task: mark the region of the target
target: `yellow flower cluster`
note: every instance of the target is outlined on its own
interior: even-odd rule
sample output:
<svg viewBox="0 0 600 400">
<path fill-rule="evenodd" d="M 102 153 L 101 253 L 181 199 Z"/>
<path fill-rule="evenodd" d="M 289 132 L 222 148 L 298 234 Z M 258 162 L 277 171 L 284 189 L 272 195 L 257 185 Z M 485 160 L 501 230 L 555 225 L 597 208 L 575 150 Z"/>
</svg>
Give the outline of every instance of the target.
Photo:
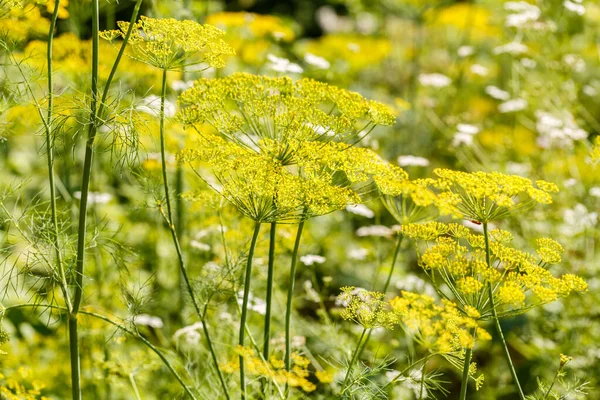
<svg viewBox="0 0 600 400">
<path fill-rule="evenodd" d="M 202 25 L 190 20 L 180 21 L 172 18 L 162 19 L 157 19 L 141 16 L 140 21 L 136 23 L 129 39 L 129 44 L 135 49 L 132 57 L 163 70 L 177 70 L 188 65 L 203 63 L 219 69 L 225 65 L 225 56 L 234 55 L 235 51 L 223 39 L 225 33 L 216 27 L 209 25 Z M 106 40 L 112 41 L 119 37 L 124 37 L 129 27 L 129 22 L 118 21 L 119 30 L 104 31 L 99 34 Z M 198 59 L 193 57 L 201 55 Z"/>
<path fill-rule="evenodd" d="M 219 12 L 208 16 L 205 22 L 220 28 L 228 32 L 232 30 L 238 30 L 241 37 L 250 36 L 250 38 L 256 38 L 271 37 L 277 40 L 292 41 L 295 36 L 293 30 L 286 26 L 280 18 L 270 15 L 263 15 L 245 12 Z"/>
<path fill-rule="evenodd" d="M 333 64 L 337 62 L 340 64 L 337 68 L 346 73 L 354 73 L 362 70 L 368 67 L 380 64 L 390 54 L 392 46 L 388 39 L 358 35 L 348 34 L 328 34 L 316 40 L 309 42 L 306 47 L 307 52 L 324 58 Z"/>
<path fill-rule="evenodd" d="M 388 329 L 392 329 L 398 323 L 398 319 L 388 303 L 384 301 L 385 293 L 369 291 L 352 287 L 341 287 L 341 293 L 336 300 L 345 306 L 341 313 L 341 317 L 346 320 L 350 320 L 367 329 L 382 327 Z"/>
<path fill-rule="evenodd" d="M 36 379 L 31 380 L 32 371 L 25 367 L 21 367 L 8 377 L 3 374 L 0 374 L 0 398 L 4 400 L 48 400 L 50 399 L 42 395 L 42 391 L 46 386 L 44 383 Z"/>
<path fill-rule="evenodd" d="M 238 346 L 235 351 L 237 355 L 225 364 L 221 366 L 223 372 L 232 373 L 239 371 L 239 356 L 243 357 L 246 374 L 270 379 L 279 384 L 283 385 L 287 385 L 293 388 L 299 388 L 305 392 L 312 392 L 316 389 L 316 385 L 308 379 L 310 376 L 309 368 L 310 362 L 307 358 L 297 353 L 292 353 L 291 357 L 292 361 L 292 367 L 290 371 L 285 370 L 285 364 L 283 360 L 272 356 L 266 361 L 256 355 L 253 349 Z M 321 379 L 327 380 L 327 373 L 321 372 L 319 381 L 323 382 Z"/>
<path fill-rule="evenodd" d="M 441 353 L 449 353 L 460 352 L 466 348 L 473 348 L 475 344 L 475 339 L 484 340 L 492 339 L 488 332 L 478 326 L 476 319 L 480 316 L 474 308 L 468 308 L 469 316 L 460 311 L 455 303 L 444 299 L 441 305 L 436 304 L 435 299 L 429 296 L 410 292 L 402 291 L 400 296 L 396 297 L 390 301 L 392 310 L 404 327 L 420 344 L 434 352 Z"/>
<path fill-rule="evenodd" d="M 307 141 L 356 143 L 365 136 L 377 125 L 394 125 L 395 118 L 391 110 L 381 103 L 365 99 L 359 94 L 309 79 L 301 79 L 295 82 L 286 77 L 278 78 L 239 73 L 219 79 L 201 79 L 195 82 L 193 87 L 183 92 L 179 99 L 182 109 L 178 116 L 179 120 L 188 125 L 206 124 L 219 134 L 249 148 L 266 153 L 286 164 L 294 164 L 294 153 Z"/>
<path fill-rule="evenodd" d="M 0 10 L 0 35 L 5 39 L 9 41 L 18 42 L 25 41 L 32 38 L 41 37 L 47 35 L 50 27 L 50 21 L 42 16 L 40 10 L 35 4 L 28 4 L 22 7 L 20 1 L 4 1 Z"/>
<path fill-rule="evenodd" d="M 509 242 L 512 238 L 509 232 L 498 230 L 490 231 L 490 266 L 486 263 L 484 237 L 469 231 L 466 227 L 456 224 L 446 224 L 431 222 L 423 224 L 410 224 L 403 227 L 402 234 L 411 238 L 428 242 L 428 246 L 421 256 L 419 262 L 435 283 L 437 276 L 446 284 L 454 297 L 463 307 L 470 306 L 475 307 L 484 317 L 488 318 L 490 311 L 486 293 L 483 288 L 492 283 L 495 302 L 507 315 L 524 311 L 534 306 L 554 301 L 560 297 L 564 297 L 575 291 L 587 291 L 587 284 L 578 276 L 571 274 L 555 277 L 543 265 L 561 262 L 562 247 L 552 239 L 542 238 L 537 240 L 537 256 L 508 246 L 504 242 Z M 525 305 L 526 295 L 530 291 L 538 299 L 529 305 Z"/>
<path fill-rule="evenodd" d="M 549 204 L 553 201 L 550 193 L 558 192 L 558 187 L 551 183 L 539 180 L 534 184 L 531 180 L 518 176 L 499 173 L 476 172 L 470 173 L 445 169 L 437 169 L 433 172 L 440 178 L 432 184 L 438 188 L 448 201 L 448 205 L 452 207 L 455 214 L 474 221 L 483 222 L 504 218 L 511 212 L 525 209 L 536 203 Z"/>
<path fill-rule="evenodd" d="M 330 175 L 314 173 L 301 175 L 293 173 L 271 158 L 258 154 L 218 137 L 213 136 L 197 143 L 194 149 L 186 149 L 179 154 L 180 160 L 190 163 L 198 161 L 208 164 L 217 180 L 219 185 L 211 185 L 250 219 L 258 222 L 295 221 L 329 213 L 344 208 L 348 205 L 360 203 L 360 199 L 356 193 L 348 188 L 334 184 Z"/>
</svg>

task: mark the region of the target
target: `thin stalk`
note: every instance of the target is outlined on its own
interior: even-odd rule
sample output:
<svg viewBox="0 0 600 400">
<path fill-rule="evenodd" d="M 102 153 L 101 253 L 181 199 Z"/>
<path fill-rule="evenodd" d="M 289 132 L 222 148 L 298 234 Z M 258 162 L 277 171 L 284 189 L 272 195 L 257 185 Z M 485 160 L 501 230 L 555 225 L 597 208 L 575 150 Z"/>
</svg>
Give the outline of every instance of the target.
<svg viewBox="0 0 600 400">
<path fill-rule="evenodd" d="M 129 374 L 129 380 L 131 384 L 134 391 L 135 396 L 136 400 L 141 400 L 141 397 L 136 383 L 133 374 Z"/>
<path fill-rule="evenodd" d="M 286 306 L 285 325 L 285 361 L 286 371 L 291 371 L 291 318 L 295 279 L 297 262 L 300 243 L 302 233 L 305 221 L 301 221 L 298 226 L 292 257 L 290 272 L 288 289 Z M 286 399 L 289 392 L 289 387 L 286 386 Z"/>
<path fill-rule="evenodd" d="M 520 399 L 525 400 L 525 396 L 522 389 L 507 346 L 499 320 L 495 306 L 493 296 L 493 291 L 491 283 L 488 282 L 488 292 L 491 310 L 496 329 L 501 341 L 510 372 L 517 387 Z M 483 226 L 485 245 L 487 267 L 491 267 L 490 256 L 489 234 L 488 229 L 488 223 L 483 221 Z"/>
<path fill-rule="evenodd" d="M 249 250 L 245 272 L 244 285 L 244 291 L 240 324 L 239 335 L 239 345 L 243 347 L 245 343 L 245 331 L 247 315 L 247 309 L 249 298 L 251 280 L 252 266 L 252 262 L 261 223 L 256 221 Z M 244 359 L 241 354 L 239 358 L 240 368 L 240 374 L 241 396 L 242 399 L 247 399 L 247 393 L 246 388 Z"/>
<path fill-rule="evenodd" d="M 187 394 L 192 400 L 197 400 L 196 398 L 189 388 L 163 353 L 155 346 L 145 338 L 121 324 L 103 315 L 81 309 L 78 313 L 99 319 L 112 325 L 139 340 L 156 354 L 162 360 L 165 365 L 180 384 Z M 59 310 L 69 313 L 68 309 L 64 307 L 51 305 L 42 305 L 35 303 L 25 303 L 4 307 L 0 313 L 0 316 L 10 309 L 14 309 L 26 307 L 36 308 L 40 307 Z"/>
<path fill-rule="evenodd" d="M 65 299 L 65 303 L 70 310 L 71 303 L 66 276 L 63 264 L 59 238 L 58 227 L 56 199 L 56 187 L 54 173 L 54 142 L 52 128 L 53 106 L 54 95 L 53 86 L 53 44 L 54 32 L 58 15 L 60 0 L 55 0 L 54 9 L 51 19 L 48 37 L 47 52 L 47 68 L 48 90 L 48 106 L 45 127 L 46 150 L 48 170 L 48 176 L 50 191 L 51 218 L 52 230 L 52 239 L 55 252 L 57 270 L 59 274 L 61 290 Z"/>
<path fill-rule="evenodd" d="M 461 384 L 461 389 L 460 393 L 459 400 L 466 400 L 466 396 L 468 387 L 469 377 L 469 368 L 471 363 L 472 353 L 472 348 L 467 348 L 465 354 L 464 362 L 462 379 Z M 474 336 L 476 330 L 472 328 L 471 335 Z"/>
<path fill-rule="evenodd" d="M 83 296 L 83 283 L 86 234 L 86 224 L 89 188 L 91 177 L 93 146 L 97 130 L 98 82 L 99 58 L 99 0 L 92 0 L 92 54 L 91 111 L 84 163 L 82 180 L 79 216 L 77 253 L 75 271 L 75 289 L 73 303 L 69 317 L 69 336 L 72 389 L 72 400 L 81 400 L 80 363 L 78 335 L 78 321 L 77 317 Z"/>
<path fill-rule="evenodd" d="M 543 398 L 544 400 L 547 399 L 551 392 L 562 370 L 562 366 L 556 373 L 552 382 L 548 389 Z"/>
<path fill-rule="evenodd" d="M 131 18 L 131 22 L 104 88 L 100 109 L 98 111 L 98 80 L 99 58 L 99 0 L 92 0 L 92 82 L 91 89 L 92 93 L 90 109 L 91 109 L 83 168 L 80 204 L 79 210 L 77 252 L 75 270 L 75 289 L 73 302 L 69 314 L 68 322 L 69 328 L 69 342 L 72 386 L 72 394 L 73 400 L 81 400 L 80 363 L 78 337 L 78 324 L 77 317 L 83 296 L 83 279 L 87 224 L 86 226 L 89 188 L 91 176 L 93 149 L 98 126 L 98 116 L 102 114 L 112 80 L 115 74 L 138 15 L 142 0 L 137 1 Z"/>
<path fill-rule="evenodd" d="M 267 284 L 266 303 L 266 307 L 264 327 L 264 333 L 263 354 L 265 359 L 268 360 L 269 358 L 270 332 L 272 301 L 273 284 L 274 276 L 274 265 L 275 251 L 276 231 L 277 223 L 272 221 L 270 229 L 269 247 L 268 270 Z"/>
<path fill-rule="evenodd" d="M 400 248 L 402 243 L 403 237 L 402 235 L 399 235 L 395 248 L 393 256 L 392 264 L 382 291 L 385 294 L 387 291 L 391 282 L 391 278 L 392 278 Z M 365 349 L 370 339 L 373 329 L 369 329 L 366 339 L 363 344 L 359 352 L 359 357 L 361 356 Z"/>
<path fill-rule="evenodd" d="M 161 100 L 159 116 L 160 151 L 161 155 L 161 166 L 167 210 L 166 216 L 161 207 L 161 212 L 169 228 L 171 235 L 177 254 L 181 278 L 182 278 L 196 312 L 202 323 L 204 333 L 209 351 L 225 396 L 228 400 L 230 398 L 226 384 L 220 368 L 214 348 L 206 322 L 206 314 L 201 311 L 200 307 L 195 295 L 193 287 L 188 276 L 185 262 L 176 227 L 174 223 L 170 199 L 170 193 L 166 161 L 166 152 L 164 123 L 165 117 L 164 113 L 167 82 L 167 71 L 163 69 L 161 91 Z"/>
<path fill-rule="evenodd" d="M 347 370 L 342 386 L 341 390 L 340 395 L 343 395 L 346 389 L 348 380 L 350 378 L 353 368 L 355 361 L 356 363 L 361 346 L 362 341 L 366 334 L 367 330 L 367 328 L 363 328 L 361 335 L 358 341 Z"/>
</svg>

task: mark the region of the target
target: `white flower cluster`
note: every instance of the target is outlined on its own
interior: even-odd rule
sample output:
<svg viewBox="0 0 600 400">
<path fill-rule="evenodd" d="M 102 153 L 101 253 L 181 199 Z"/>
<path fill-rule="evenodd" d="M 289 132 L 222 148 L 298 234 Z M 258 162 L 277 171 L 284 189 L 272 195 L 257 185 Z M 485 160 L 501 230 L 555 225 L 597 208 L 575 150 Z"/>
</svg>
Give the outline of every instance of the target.
<svg viewBox="0 0 600 400">
<path fill-rule="evenodd" d="M 539 134 L 538 145 L 543 148 L 547 148 L 553 146 L 564 148 L 565 147 L 572 147 L 574 142 L 586 139 L 588 135 L 586 131 L 580 128 L 571 113 L 565 110 L 558 113 L 550 113 L 546 111 L 538 110 L 535 112 L 536 120 L 536 128 Z"/>
</svg>

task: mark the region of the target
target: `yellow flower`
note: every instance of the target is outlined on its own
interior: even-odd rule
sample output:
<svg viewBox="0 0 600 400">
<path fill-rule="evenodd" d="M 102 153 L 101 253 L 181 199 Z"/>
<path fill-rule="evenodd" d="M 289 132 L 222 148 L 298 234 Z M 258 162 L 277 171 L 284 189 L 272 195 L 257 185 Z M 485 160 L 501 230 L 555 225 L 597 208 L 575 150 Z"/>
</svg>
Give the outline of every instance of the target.
<svg viewBox="0 0 600 400">
<path fill-rule="evenodd" d="M 550 193 L 558 191 L 556 185 L 543 181 L 537 181 L 535 185 L 529 179 L 513 175 L 508 175 L 496 172 L 489 173 L 485 172 L 468 173 L 446 169 L 437 169 L 433 172 L 440 178 L 433 184 L 442 193 L 447 193 L 456 197 L 458 201 L 453 207 L 455 214 L 460 215 L 467 219 L 482 222 L 487 222 L 492 220 L 504 218 L 512 212 L 523 210 L 536 203 L 549 204 L 553 201 Z"/>
<path fill-rule="evenodd" d="M 225 57 L 236 54 L 234 50 L 223 40 L 224 32 L 211 25 L 202 25 L 190 20 L 180 21 L 171 18 L 165 19 L 157 19 L 141 16 L 140 21 L 136 23 L 129 39 L 129 44 L 135 49 L 132 57 L 163 70 L 178 70 L 188 65 L 204 63 L 219 69 L 225 65 Z M 112 41 L 118 37 L 124 37 L 129 27 L 129 22 L 118 21 L 119 30 L 104 31 L 99 34 L 106 40 Z"/>
<path fill-rule="evenodd" d="M 344 305 L 344 310 L 340 313 L 343 319 L 352 321 L 367 329 L 379 327 L 383 327 L 387 329 L 393 329 L 394 325 L 398 322 L 396 315 L 390 309 L 390 305 L 383 300 L 385 296 L 383 293 L 369 291 L 352 287 L 341 287 L 342 293 L 338 296 L 337 300 Z"/>
</svg>

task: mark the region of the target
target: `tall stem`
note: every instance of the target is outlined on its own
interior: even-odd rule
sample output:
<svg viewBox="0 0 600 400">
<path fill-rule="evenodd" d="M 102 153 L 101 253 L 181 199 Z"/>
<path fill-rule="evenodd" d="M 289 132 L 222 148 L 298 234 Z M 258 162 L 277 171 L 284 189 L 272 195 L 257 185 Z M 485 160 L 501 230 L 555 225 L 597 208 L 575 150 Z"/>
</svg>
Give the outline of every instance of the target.
<svg viewBox="0 0 600 400">
<path fill-rule="evenodd" d="M 392 263 L 385 283 L 382 291 L 385 295 L 387 291 L 391 282 L 391 278 L 392 278 L 400 248 L 402 243 L 403 237 L 402 235 L 399 235 L 397 241 L 394 252 L 393 257 Z M 359 357 L 361 356 L 365 349 L 370 339 L 372 333 L 372 329 L 369 329 L 366 339 L 363 344 L 359 352 Z"/>
<path fill-rule="evenodd" d="M 53 87 L 53 44 L 54 32 L 58 15 L 60 0 L 55 0 L 54 9 L 51 19 L 48 37 L 47 52 L 47 68 L 48 90 L 48 106 L 45 127 L 46 151 L 47 157 L 49 188 L 50 186 L 50 195 L 52 235 L 53 246 L 55 250 L 56 266 L 59 274 L 61 290 L 63 294 L 67 308 L 71 308 L 71 303 L 68 286 L 62 259 L 58 229 L 56 198 L 56 188 L 54 176 L 54 141 L 52 129 L 53 109 L 54 92 Z"/>
<path fill-rule="evenodd" d="M 471 361 L 472 353 L 472 348 L 467 348 L 465 354 L 463 372 L 461 384 L 461 389 L 459 399 L 462 400 L 466 400 L 466 396 L 468 387 L 469 375 L 469 369 Z"/>
<path fill-rule="evenodd" d="M 91 102 L 90 107 L 91 111 L 89 124 L 88 137 L 86 142 L 80 200 L 77 251 L 75 271 L 75 290 L 73 303 L 69 317 L 69 340 L 72 388 L 72 400 L 81 400 L 80 363 L 78 336 L 78 314 L 83 296 L 83 282 L 86 239 L 86 224 L 89 188 L 91 177 L 93 146 L 97 130 L 98 80 L 99 58 L 99 0 L 92 0 L 92 63 Z"/>
<path fill-rule="evenodd" d="M 300 243 L 302 233 L 305 221 L 299 223 L 296 235 L 292 256 L 287 297 L 285 321 L 285 362 L 286 370 L 290 372 L 291 366 L 291 319 L 295 279 L 297 262 Z"/>
<path fill-rule="evenodd" d="M 247 314 L 247 309 L 249 298 L 251 280 L 252 266 L 252 262 L 261 223 L 256 221 L 249 250 L 245 272 L 244 285 L 244 291 L 240 324 L 239 335 L 239 345 L 244 347 L 245 341 L 245 333 Z M 245 370 L 244 359 L 241 354 L 239 358 L 240 369 L 241 398 L 246 399 L 247 397 L 245 375 Z"/>
<path fill-rule="evenodd" d="M 343 382 L 340 394 L 343 395 L 346 389 L 347 383 L 349 378 L 350 378 L 353 368 L 354 364 L 358 358 L 359 351 L 361 347 L 361 344 L 365 335 L 367 331 L 367 328 L 363 328 L 362 332 L 355 349 L 352 356 L 351 360 L 349 364 L 348 369 Z"/>
<path fill-rule="evenodd" d="M 487 286 L 491 311 L 497 332 L 501 341 L 510 372 L 517 387 L 520 399 L 525 400 L 525 396 L 523 392 L 515 369 L 513 364 L 507 344 L 504 337 L 495 306 L 494 302 L 492 285 L 488 282 Z M 486 258 L 486 262 L 489 268 L 491 268 L 490 257 L 491 259 L 489 240 L 488 223 L 484 221 L 483 226 L 485 244 Z"/>
<path fill-rule="evenodd" d="M 171 205 L 166 160 L 166 151 L 164 121 L 165 117 L 164 113 L 167 82 L 167 71 L 163 70 L 162 78 L 161 93 L 160 97 L 161 101 L 159 115 L 159 129 L 161 157 L 161 166 L 165 196 L 167 207 L 167 214 L 163 215 L 169 228 L 171 235 L 177 254 L 181 279 L 182 277 L 195 310 L 203 325 L 203 331 L 212 360 L 225 396 L 228 400 L 230 398 L 227 387 L 218 362 L 214 348 L 206 322 L 206 313 L 201 311 L 188 275 L 187 270 L 176 227 L 174 223 Z"/>
<path fill-rule="evenodd" d="M 272 222 L 270 229 L 269 249 L 268 268 L 266 303 L 266 309 L 264 327 L 264 335 L 263 354 L 265 359 L 268 360 L 269 358 L 270 332 L 272 301 L 273 284 L 274 276 L 274 263 L 275 253 L 276 231 L 277 222 Z"/>
</svg>

